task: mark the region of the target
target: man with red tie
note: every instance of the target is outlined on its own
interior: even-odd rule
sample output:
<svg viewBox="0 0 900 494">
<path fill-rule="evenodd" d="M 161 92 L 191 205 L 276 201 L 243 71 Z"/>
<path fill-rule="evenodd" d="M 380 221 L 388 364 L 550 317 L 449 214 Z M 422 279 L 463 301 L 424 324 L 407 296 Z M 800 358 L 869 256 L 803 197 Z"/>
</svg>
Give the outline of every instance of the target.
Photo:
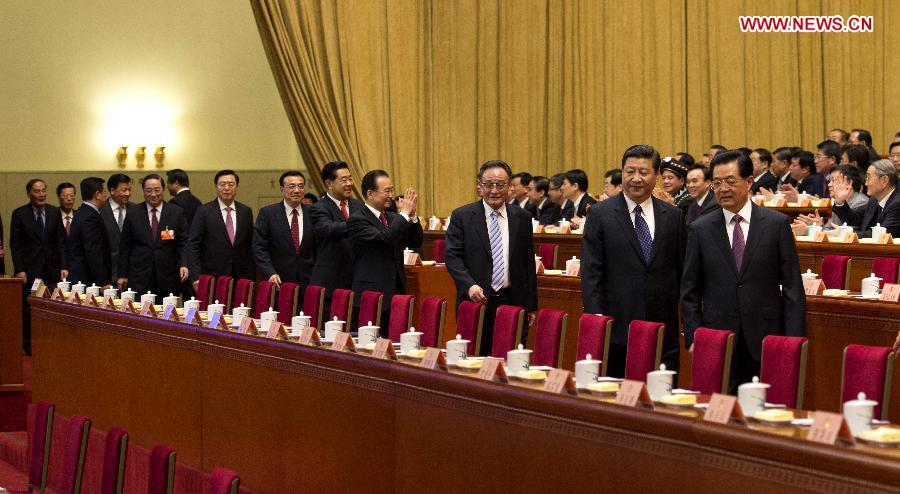
<svg viewBox="0 0 900 494">
<path fill-rule="evenodd" d="M 71 230 L 71 223 L 74 218 L 74 207 L 76 196 L 76 190 L 74 184 L 67 182 L 63 182 L 57 186 L 56 191 L 59 203 L 59 207 L 63 226 L 66 232 L 67 239 Z"/>
</svg>

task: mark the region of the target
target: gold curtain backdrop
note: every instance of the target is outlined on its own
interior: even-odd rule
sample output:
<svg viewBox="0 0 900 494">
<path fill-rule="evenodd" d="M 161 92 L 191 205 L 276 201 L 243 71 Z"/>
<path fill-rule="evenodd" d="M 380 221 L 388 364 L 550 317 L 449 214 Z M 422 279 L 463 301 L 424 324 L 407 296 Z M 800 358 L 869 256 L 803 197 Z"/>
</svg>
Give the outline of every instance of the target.
<svg viewBox="0 0 900 494">
<path fill-rule="evenodd" d="M 338 158 L 350 163 L 357 182 L 367 170 L 383 168 L 392 175 L 397 190 L 413 185 L 420 190 L 420 213 L 444 215 L 474 197 L 474 176 L 479 164 L 489 159 L 505 159 L 515 170 L 547 175 L 579 166 L 592 178 L 591 191 L 599 191 L 604 170 L 618 166 L 622 151 L 631 144 L 650 143 L 667 156 L 684 149 L 699 158 L 711 144 L 773 148 L 788 144 L 813 149 L 831 127 L 865 127 L 873 133 L 876 149 L 883 154 L 900 124 L 900 58 L 892 47 L 900 47 L 900 2 L 885 0 L 636 1 L 560 0 L 251 0 L 265 49 L 304 160 L 314 175 L 327 162 Z M 741 33 L 738 15 L 835 15 L 874 15 L 874 33 Z"/>
</svg>

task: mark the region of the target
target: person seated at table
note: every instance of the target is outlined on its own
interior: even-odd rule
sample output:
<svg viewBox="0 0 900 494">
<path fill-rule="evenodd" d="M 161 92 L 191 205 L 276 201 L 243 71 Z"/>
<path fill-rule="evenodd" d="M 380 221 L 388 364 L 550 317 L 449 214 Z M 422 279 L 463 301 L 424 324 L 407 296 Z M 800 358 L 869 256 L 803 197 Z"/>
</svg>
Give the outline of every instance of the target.
<svg viewBox="0 0 900 494">
<path fill-rule="evenodd" d="M 560 207 L 552 202 L 549 195 L 550 180 L 540 175 L 532 178 L 531 186 L 528 193 L 529 202 L 532 206 L 531 208 L 532 218 L 539 221 L 541 225 L 555 224 L 558 220 L 560 215 Z"/>
<path fill-rule="evenodd" d="M 838 144 L 830 140 L 826 140 L 818 144 L 815 159 L 815 165 L 816 173 L 823 177 L 823 186 L 822 190 L 816 193 L 821 197 L 830 197 L 830 191 L 828 184 L 831 178 L 831 174 L 835 167 L 839 165 L 841 160 L 841 150 Z"/>
<path fill-rule="evenodd" d="M 751 152 L 750 156 L 754 169 L 753 173 L 754 179 L 751 188 L 751 194 L 755 194 L 760 193 L 760 188 L 765 188 L 771 190 L 777 189 L 778 179 L 770 170 L 773 159 L 771 152 L 764 148 L 757 148 Z"/>
<path fill-rule="evenodd" d="M 841 164 L 849 164 L 854 166 L 861 170 L 866 170 L 871 162 L 869 157 L 868 150 L 865 146 L 857 144 L 848 144 L 841 149 Z"/>
<path fill-rule="evenodd" d="M 855 226 L 860 238 L 871 237 L 872 233 L 871 228 L 879 224 L 887 229 L 887 232 L 894 236 L 900 235 L 900 201 L 895 190 L 898 178 L 895 167 L 889 160 L 881 159 L 871 164 L 868 168 L 866 175 L 866 183 L 870 197 L 865 207 L 860 209 L 852 209 L 848 202 L 854 191 L 852 185 L 846 181 L 834 187 L 833 194 L 834 204 L 833 211 L 846 221 L 847 225 Z"/>
<path fill-rule="evenodd" d="M 854 191 L 847 202 L 852 209 L 859 209 L 864 208 L 870 198 L 861 191 L 864 181 L 862 173 L 855 167 L 851 165 L 840 165 L 832 171 L 828 187 L 831 195 L 836 184 L 849 181 Z M 831 216 L 826 222 L 824 217 L 819 215 L 819 211 L 815 210 L 813 214 L 801 214 L 793 221 L 792 230 L 797 235 L 806 235 L 807 230 L 810 225 L 817 225 L 822 226 L 824 230 L 832 230 L 843 224 L 843 220 L 833 210 Z"/>
<path fill-rule="evenodd" d="M 661 173 L 663 190 L 671 196 L 674 205 L 682 210 L 686 214 L 687 210 L 693 201 L 685 186 L 685 182 L 688 171 L 687 167 L 677 160 L 671 157 L 667 157 L 662 160 L 660 169 Z"/>
<path fill-rule="evenodd" d="M 604 193 L 600 196 L 599 201 L 602 201 L 618 195 L 622 190 L 622 174 L 619 168 L 608 170 L 605 174 L 605 178 Z"/>
<path fill-rule="evenodd" d="M 696 165 L 687 173 L 687 190 L 693 200 L 689 207 L 685 216 L 685 224 L 689 225 L 698 218 L 710 212 L 720 209 L 714 195 L 711 191 L 711 173 L 710 169 L 701 165 Z"/>
<path fill-rule="evenodd" d="M 588 179 L 587 174 L 582 170 L 576 169 L 565 172 L 560 189 L 566 201 L 562 207 L 562 214 L 563 218 L 570 219 L 573 228 L 580 228 L 589 208 L 598 201 L 588 193 Z"/>
<path fill-rule="evenodd" d="M 560 220 L 564 219 L 562 215 L 562 207 L 565 200 L 562 193 L 561 188 L 563 181 L 564 173 L 559 173 L 549 178 L 548 197 L 553 204 L 557 206 L 558 210 L 541 221 L 543 224 L 557 225 Z"/>
<path fill-rule="evenodd" d="M 791 159 L 790 172 L 793 179 L 797 182 L 796 186 L 787 184 L 783 185 L 780 190 L 785 194 L 785 197 L 788 202 L 797 202 L 799 193 L 805 193 L 811 196 L 817 197 L 823 192 L 823 179 L 821 175 L 814 173 L 815 167 L 815 156 L 811 152 L 802 150 L 794 154 Z"/>
</svg>

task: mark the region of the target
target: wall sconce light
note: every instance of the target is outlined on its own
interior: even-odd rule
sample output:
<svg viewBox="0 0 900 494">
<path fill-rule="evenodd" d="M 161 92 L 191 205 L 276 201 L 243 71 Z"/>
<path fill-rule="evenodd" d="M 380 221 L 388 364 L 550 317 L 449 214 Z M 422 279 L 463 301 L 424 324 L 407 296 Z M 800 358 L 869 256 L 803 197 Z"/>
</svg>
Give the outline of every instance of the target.
<svg viewBox="0 0 900 494">
<path fill-rule="evenodd" d="M 165 156 L 165 146 L 157 146 L 157 147 L 154 153 L 155 164 L 157 168 L 163 168 L 164 164 Z"/>
<path fill-rule="evenodd" d="M 127 153 L 127 146 L 120 146 L 115 154 L 115 155 L 119 168 L 126 168 L 126 162 L 128 154 Z"/>
</svg>

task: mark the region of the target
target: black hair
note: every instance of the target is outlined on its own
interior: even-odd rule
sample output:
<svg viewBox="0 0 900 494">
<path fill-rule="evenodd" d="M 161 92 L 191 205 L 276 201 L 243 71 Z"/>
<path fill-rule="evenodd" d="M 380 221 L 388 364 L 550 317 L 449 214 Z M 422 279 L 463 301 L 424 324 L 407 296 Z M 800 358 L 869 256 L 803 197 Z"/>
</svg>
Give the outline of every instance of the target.
<svg viewBox="0 0 900 494">
<path fill-rule="evenodd" d="M 323 182 L 328 181 L 334 181 L 337 176 L 337 171 L 340 169 L 349 169 L 349 165 L 342 161 L 333 161 L 326 164 L 322 169 L 321 174 L 321 178 Z"/>
<path fill-rule="evenodd" d="M 716 153 L 727 151 L 726 147 L 720 144 L 713 144 L 710 148 L 710 149 L 714 149 L 718 152 Z"/>
<path fill-rule="evenodd" d="M 111 175 L 107 181 L 107 187 L 111 190 L 116 189 L 121 183 L 130 184 L 132 180 L 128 175 L 120 173 L 116 173 Z"/>
<path fill-rule="evenodd" d="M 789 163 L 793 155 L 793 150 L 789 147 L 779 147 L 773 151 L 774 160 L 775 158 L 779 161 L 786 161 Z"/>
<path fill-rule="evenodd" d="M 294 170 L 290 170 L 283 173 L 279 178 L 279 183 L 282 188 L 284 185 L 284 179 L 287 177 L 298 176 L 304 180 L 304 186 L 306 179 L 302 172 Z"/>
<path fill-rule="evenodd" d="M 378 178 L 383 177 L 389 177 L 388 172 L 378 169 L 380 170 L 373 170 L 366 173 L 362 179 L 361 186 L 363 197 L 367 197 L 367 193 L 370 191 L 375 190 L 377 191 L 377 187 L 376 183 Z"/>
<path fill-rule="evenodd" d="M 659 153 L 650 145 L 641 144 L 639 145 L 634 145 L 630 147 L 624 152 L 621 163 L 623 169 L 628 158 L 645 159 L 651 159 L 654 171 L 658 173 L 659 171 L 661 161 Z"/>
<path fill-rule="evenodd" d="M 772 153 L 768 150 L 764 148 L 757 148 L 752 151 L 757 153 L 760 161 L 766 162 L 769 165 L 771 165 L 773 158 Z"/>
<path fill-rule="evenodd" d="M 853 132 L 857 132 L 859 141 L 864 143 L 868 147 L 872 147 L 872 137 L 870 132 L 864 129 L 853 129 L 852 133 Z"/>
<path fill-rule="evenodd" d="M 622 173 L 621 169 L 612 169 L 605 172 L 604 178 L 610 178 L 610 184 L 614 186 L 621 186 L 622 182 Z"/>
<path fill-rule="evenodd" d="M 900 141 L 895 141 L 897 142 L 893 142 L 889 145 L 888 152 L 889 150 L 889 154 L 891 150 L 896 147 L 900 147 Z"/>
<path fill-rule="evenodd" d="M 45 181 L 41 179 L 33 178 L 35 179 L 30 179 L 26 184 L 26 192 L 30 192 L 33 186 L 38 182 L 46 183 L 45 182 Z"/>
<path fill-rule="evenodd" d="M 850 162 L 856 163 L 856 166 L 861 170 L 866 170 L 870 163 L 868 148 L 860 144 L 848 144 L 843 147 L 841 154 L 846 153 Z"/>
<path fill-rule="evenodd" d="M 712 173 L 711 169 L 706 167 L 701 164 L 697 164 L 690 168 L 689 172 L 693 170 L 700 170 L 703 172 L 704 180 L 707 181 L 711 181 L 712 177 Z"/>
<path fill-rule="evenodd" d="M 549 186 L 549 180 L 547 177 L 539 176 L 533 176 L 532 179 L 533 188 L 537 191 L 545 196 L 548 194 Z"/>
<path fill-rule="evenodd" d="M 153 173 L 146 175 L 141 181 L 142 188 L 143 188 L 143 184 L 148 180 L 158 180 L 163 188 L 165 188 L 165 181 L 160 175 L 155 173 Z"/>
<path fill-rule="evenodd" d="M 311 193 L 307 193 L 304 195 L 304 199 L 309 199 L 312 203 L 316 203 L 318 201 L 318 197 L 315 194 Z"/>
<path fill-rule="evenodd" d="M 503 169 L 506 173 L 509 178 L 512 175 L 510 166 L 505 162 L 501 160 L 491 160 L 482 164 L 479 169 L 477 176 L 479 181 L 480 181 L 485 171 L 491 168 L 499 168 Z"/>
<path fill-rule="evenodd" d="M 189 181 L 188 174 L 184 170 L 180 169 L 175 169 L 167 171 L 166 175 L 167 179 L 170 184 L 175 183 L 181 186 L 185 187 L 189 187 Z"/>
<path fill-rule="evenodd" d="M 56 191 L 57 196 L 59 196 L 64 189 L 69 188 L 75 189 L 75 188 L 74 184 L 68 182 L 65 182 L 61 183 L 57 186 Z M 30 191 L 30 188 L 26 189 Z"/>
<path fill-rule="evenodd" d="M 96 194 L 97 193 L 103 190 L 103 186 L 105 182 L 102 178 L 96 177 L 90 177 L 83 179 L 80 183 L 81 195 L 82 201 L 91 201 Z"/>
<path fill-rule="evenodd" d="M 235 183 L 239 185 L 239 176 L 234 170 L 226 169 L 225 170 L 221 170 L 215 174 L 214 180 L 214 184 L 217 185 L 220 177 L 228 175 L 233 175 L 235 178 Z"/>
<path fill-rule="evenodd" d="M 679 161 L 680 162 L 690 169 L 696 164 L 695 158 L 690 154 L 686 152 L 676 152 L 676 157 L 680 156 Z"/>
<path fill-rule="evenodd" d="M 829 133 L 834 132 L 836 131 L 840 133 L 842 138 L 842 141 L 847 142 L 849 139 L 849 133 L 846 131 L 842 129 L 838 128 L 835 128 L 831 130 L 830 129 Z"/>
<path fill-rule="evenodd" d="M 827 157 L 835 159 L 835 165 L 840 164 L 841 160 L 841 148 L 839 144 L 834 141 L 830 140 L 825 140 L 817 145 L 817 148 L 821 154 Z"/>
<path fill-rule="evenodd" d="M 727 165 L 736 162 L 738 166 L 738 170 L 740 174 L 741 178 L 748 178 L 752 176 L 753 170 L 752 162 L 749 157 L 749 156 L 738 150 L 732 150 L 719 153 L 713 158 L 710 164 L 710 175 L 713 172 L 715 167 L 719 165 Z"/>
<path fill-rule="evenodd" d="M 560 173 L 553 175 L 549 180 L 549 186 L 557 189 L 561 187 L 563 181 L 564 175 L 564 173 Z"/>
<path fill-rule="evenodd" d="M 511 176 L 510 180 L 514 179 L 519 178 L 522 186 L 527 186 L 533 181 L 533 177 L 530 173 L 526 172 L 519 172 Z"/>
<path fill-rule="evenodd" d="M 857 192 L 861 191 L 865 180 L 862 171 L 853 165 L 846 164 L 842 165 L 839 165 L 831 171 L 832 173 L 836 171 L 851 181 L 853 189 Z"/>
<path fill-rule="evenodd" d="M 746 147 L 741 147 L 734 149 L 744 154 L 749 157 L 752 152 L 752 151 L 750 148 Z"/>
<path fill-rule="evenodd" d="M 810 170 L 810 173 L 815 173 L 815 155 L 811 152 L 803 150 L 795 155 L 798 160 L 798 165 L 802 168 Z"/>
<path fill-rule="evenodd" d="M 578 184 L 580 192 L 587 192 L 589 183 L 587 175 L 583 170 L 579 169 L 573 169 L 568 171 L 564 173 L 564 178 L 572 184 Z"/>
</svg>

